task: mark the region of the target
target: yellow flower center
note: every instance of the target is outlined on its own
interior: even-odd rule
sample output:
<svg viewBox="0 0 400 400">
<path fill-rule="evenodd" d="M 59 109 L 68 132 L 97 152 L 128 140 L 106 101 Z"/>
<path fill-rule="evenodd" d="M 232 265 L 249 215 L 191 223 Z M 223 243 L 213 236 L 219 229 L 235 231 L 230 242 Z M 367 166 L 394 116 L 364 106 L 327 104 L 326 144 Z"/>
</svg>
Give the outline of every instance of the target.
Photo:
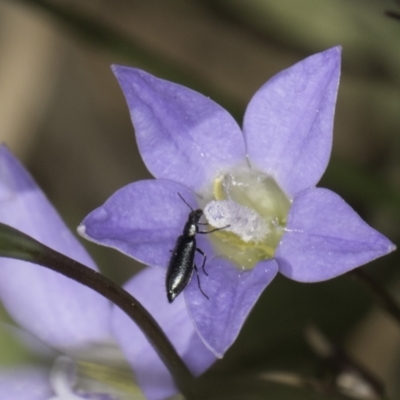
<svg viewBox="0 0 400 400">
<path fill-rule="evenodd" d="M 217 253 L 231 260 L 242 269 L 252 269 L 260 260 L 272 258 L 284 232 L 291 203 L 289 199 L 271 176 L 247 169 L 233 172 L 220 176 L 214 181 L 213 190 L 213 197 L 204 207 L 204 214 L 210 225 L 216 228 L 225 228 L 210 235 L 212 242 L 216 248 Z"/>
<path fill-rule="evenodd" d="M 55 394 L 49 400 L 81 400 L 89 398 L 95 400 L 145 400 L 144 395 L 134 381 L 132 376 L 132 372 L 124 362 L 120 365 L 114 365 L 110 358 L 111 365 L 90 361 L 77 360 L 64 355 L 61 355 L 56 358 L 49 377 L 49 382 Z"/>
</svg>

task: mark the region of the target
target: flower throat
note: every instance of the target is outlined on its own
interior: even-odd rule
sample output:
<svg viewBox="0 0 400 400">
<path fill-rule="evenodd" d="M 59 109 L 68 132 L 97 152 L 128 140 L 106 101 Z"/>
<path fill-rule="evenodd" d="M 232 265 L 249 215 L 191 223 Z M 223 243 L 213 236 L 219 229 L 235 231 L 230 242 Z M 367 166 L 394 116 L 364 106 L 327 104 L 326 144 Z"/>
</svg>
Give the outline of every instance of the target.
<svg viewBox="0 0 400 400">
<path fill-rule="evenodd" d="M 204 206 L 204 213 L 210 225 L 216 228 L 229 227 L 215 233 L 211 239 L 219 254 L 231 260 L 242 269 L 252 269 L 260 260 L 272 258 L 283 234 L 286 224 L 291 202 L 271 176 L 250 170 L 240 171 L 218 177 L 214 182 L 213 189 L 213 199 Z"/>
</svg>

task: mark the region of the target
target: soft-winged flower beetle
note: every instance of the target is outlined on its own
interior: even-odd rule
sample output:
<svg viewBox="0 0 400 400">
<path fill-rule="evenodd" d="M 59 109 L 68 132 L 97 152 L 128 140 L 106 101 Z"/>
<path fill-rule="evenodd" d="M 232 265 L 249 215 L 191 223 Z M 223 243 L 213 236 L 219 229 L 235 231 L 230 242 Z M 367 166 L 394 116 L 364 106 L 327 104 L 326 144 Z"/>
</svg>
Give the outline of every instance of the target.
<svg viewBox="0 0 400 400">
<path fill-rule="evenodd" d="M 187 222 L 185 224 L 182 235 L 178 237 L 168 265 L 166 280 L 167 298 L 170 303 L 183 291 L 190 282 L 194 269 L 196 273 L 199 289 L 204 296 L 209 299 L 202 289 L 200 284 L 200 280 L 197 267 L 194 262 L 195 252 L 199 252 L 203 257 L 202 270 L 208 276 L 207 272 L 205 271 L 206 255 L 201 249 L 197 248 L 195 238 L 196 234 L 208 234 L 225 228 L 227 227 L 217 228 L 207 231 L 199 231 L 199 225 L 207 225 L 207 223 L 198 222 L 203 215 L 203 209 L 198 209 L 194 210 L 178 192 L 179 196 L 182 200 L 191 210 L 189 214 Z"/>
</svg>

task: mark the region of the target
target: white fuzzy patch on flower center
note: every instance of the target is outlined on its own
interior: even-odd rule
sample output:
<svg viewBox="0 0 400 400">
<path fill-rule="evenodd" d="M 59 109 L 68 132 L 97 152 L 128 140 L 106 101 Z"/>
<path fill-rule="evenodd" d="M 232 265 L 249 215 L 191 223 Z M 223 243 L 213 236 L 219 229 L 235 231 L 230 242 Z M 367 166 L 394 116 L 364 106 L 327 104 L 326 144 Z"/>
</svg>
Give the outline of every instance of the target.
<svg viewBox="0 0 400 400">
<path fill-rule="evenodd" d="M 209 223 L 216 228 L 225 228 L 226 231 L 234 233 L 247 243 L 251 241 L 260 242 L 266 238 L 270 232 L 270 230 L 265 220 L 254 210 L 248 207 L 239 204 L 231 200 L 223 200 L 219 201 L 212 201 L 207 204 L 203 211 Z"/>
<path fill-rule="evenodd" d="M 217 228 L 226 228 L 211 234 L 210 238 L 221 255 L 231 260 L 242 269 L 252 269 L 260 260 L 272 258 L 284 232 L 289 211 L 292 203 L 276 182 L 273 177 L 253 170 L 241 168 L 219 177 L 214 181 L 212 198 L 203 206 L 204 214 L 211 226 Z"/>
</svg>

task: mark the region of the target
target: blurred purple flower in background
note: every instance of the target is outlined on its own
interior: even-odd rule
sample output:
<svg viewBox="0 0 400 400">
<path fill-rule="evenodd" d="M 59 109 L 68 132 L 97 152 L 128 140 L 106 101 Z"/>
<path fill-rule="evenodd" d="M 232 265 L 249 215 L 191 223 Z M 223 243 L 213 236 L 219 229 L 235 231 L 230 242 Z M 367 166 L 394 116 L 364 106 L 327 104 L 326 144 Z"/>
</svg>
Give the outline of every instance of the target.
<svg viewBox="0 0 400 400">
<path fill-rule="evenodd" d="M 176 393 L 175 385 L 168 371 L 137 326 L 120 310 L 95 292 L 74 281 L 43 267 L 12 259 L 0 258 L 0 298 L 10 315 L 18 324 L 42 343 L 54 350 L 51 371 L 36 367 L 25 367 L 0 371 L 0 399 L 37 400 L 64 398 L 73 399 L 86 398 L 102 400 L 130 398 L 145 398 L 136 385 L 130 372 L 131 367 L 146 398 L 153 400 L 164 399 Z M 5 147 L 0 146 L 0 221 L 21 230 L 48 246 L 96 270 L 94 262 L 67 228 L 39 188 L 20 163 Z M 167 301 L 163 289 L 164 275 L 158 268 L 149 268 L 135 276 L 125 286 L 148 310 L 159 323 L 181 356 L 195 375 L 200 374 L 214 362 L 215 358 L 200 340 L 189 317 L 183 298 L 171 305 Z M 122 388 L 119 384 L 123 375 L 127 375 Z M 117 383 L 111 378 L 107 380 L 107 375 L 117 377 Z"/>
<path fill-rule="evenodd" d="M 276 75 L 260 88 L 250 101 L 244 117 L 243 132 L 229 113 L 210 99 L 190 89 L 155 77 L 141 70 L 119 66 L 113 68 L 128 103 L 139 149 L 147 168 L 158 179 L 135 182 L 117 191 L 100 207 L 87 216 L 79 228 L 80 234 L 97 243 L 115 248 L 147 265 L 166 268 L 176 239 L 181 233 L 189 210 L 179 197 L 178 193 L 194 208 L 202 207 L 210 227 L 230 227 L 198 239 L 198 245 L 207 255 L 208 278 L 200 270 L 202 287 L 209 300 L 201 293 L 194 278 L 185 291 L 188 308 L 199 334 L 207 347 L 220 358 L 236 338 L 245 319 L 264 289 L 273 279 L 278 271 L 292 279 L 305 282 L 316 282 L 333 278 L 394 250 L 395 246 L 387 239 L 369 226 L 337 195 L 329 190 L 315 187 L 327 167 L 331 152 L 334 112 L 340 72 L 340 47 L 335 47 L 310 57 Z"/>
</svg>

